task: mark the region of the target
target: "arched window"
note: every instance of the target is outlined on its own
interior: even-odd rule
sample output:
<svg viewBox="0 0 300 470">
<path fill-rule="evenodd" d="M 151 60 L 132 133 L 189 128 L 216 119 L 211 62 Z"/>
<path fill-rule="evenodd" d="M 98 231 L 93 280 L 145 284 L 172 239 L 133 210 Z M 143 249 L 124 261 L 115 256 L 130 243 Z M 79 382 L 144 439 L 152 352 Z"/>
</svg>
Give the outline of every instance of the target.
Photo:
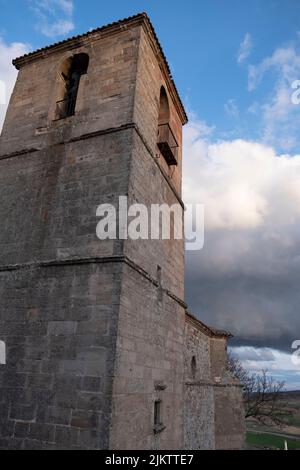
<svg viewBox="0 0 300 470">
<path fill-rule="evenodd" d="M 160 125 L 169 124 L 170 114 L 169 103 L 167 94 L 165 89 L 162 85 L 160 93 L 160 103 L 159 116 L 158 123 L 160 127 Z"/>
<path fill-rule="evenodd" d="M 56 119 L 63 119 L 71 116 L 75 114 L 76 103 L 78 92 L 81 76 L 87 73 L 89 62 L 89 56 L 83 52 L 75 55 L 64 62 L 61 69 L 60 76 L 61 81 L 59 101 L 57 103 Z"/>
<path fill-rule="evenodd" d="M 162 85 L 160 92 L 160 103 L 158 121 L 158 142 L 157 142 L 160 152 L 165 159 L 169 166 L 177 165 L 178 155 L 178 145 L 175 137 L 170 125 L 170 110 L 168 96 L 166 90 Z"/>
<path fill-rule="evenodd" d="M 191 374 L 193 379 L 195 379 L 196 375 L 197 369 L 196 357 L 194 356 L 193 355 L 191 362 Z"/>
</svg>

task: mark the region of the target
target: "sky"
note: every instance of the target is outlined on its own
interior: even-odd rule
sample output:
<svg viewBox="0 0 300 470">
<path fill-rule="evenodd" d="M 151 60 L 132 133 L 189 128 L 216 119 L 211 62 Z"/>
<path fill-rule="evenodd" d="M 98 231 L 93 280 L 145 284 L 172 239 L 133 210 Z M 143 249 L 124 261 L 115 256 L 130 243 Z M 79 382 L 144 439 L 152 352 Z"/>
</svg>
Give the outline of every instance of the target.
<svg viewBox="0 0 300 470">
<path fill-rule="evenodd" d="M 184 130 L 184 152 L 183 195 L 185 202 L 205 204 L 205 243 L 202 251 L 186 253 L 186 299 L 192 311 L 208 324 L 231 330 L 236 337 L 232 344 L 233 353 L 240 357 L 244 365 L 254 370 L 268 368 L 277 378 L 286 380 L 287 388 L 300 390 L 300 365 L 292 362 L 292 343 L 300 338 L 300 229 L 300 104 L 294 99 L 300 74 L 300 2 L 296 0 L 171 0 L 126 1 L 78 0 L 0 0 L 0 80 L 5 82 L 7 99 L 17 76 L 10 60 L 26 52 L 143 11 L 149 14 L 169 62 L 174 79 L 191 120 Z M 0 103 L 0 129 L 4 118 L 6 105 Z"/>
</svg>

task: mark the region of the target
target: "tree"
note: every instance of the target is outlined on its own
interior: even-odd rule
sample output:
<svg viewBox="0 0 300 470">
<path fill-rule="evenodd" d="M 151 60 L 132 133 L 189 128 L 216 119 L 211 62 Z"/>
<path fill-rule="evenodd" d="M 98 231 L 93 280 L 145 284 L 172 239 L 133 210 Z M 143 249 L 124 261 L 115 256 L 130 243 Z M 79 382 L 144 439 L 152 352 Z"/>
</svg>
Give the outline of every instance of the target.
<svg viewBox="0 0 300 470">
<path fill-rule="evenodd" d="M 239 380 L 243 387 L 243 392 L 245 408 L 245 418 L 253 418 L 263 425 L 271 425 L 282 426 L 287 424 L 287 419 L 291 414 L 287 409 L 281 398 L 281 394 L 284 389 L 285 383 L 276 380 L 269 374 L 268 370 L 263 369 L 260 373 L 253 373 L 245 369 L 239 360 L 229 354 L 228 363 L 228 370 Z"/>
</svg>

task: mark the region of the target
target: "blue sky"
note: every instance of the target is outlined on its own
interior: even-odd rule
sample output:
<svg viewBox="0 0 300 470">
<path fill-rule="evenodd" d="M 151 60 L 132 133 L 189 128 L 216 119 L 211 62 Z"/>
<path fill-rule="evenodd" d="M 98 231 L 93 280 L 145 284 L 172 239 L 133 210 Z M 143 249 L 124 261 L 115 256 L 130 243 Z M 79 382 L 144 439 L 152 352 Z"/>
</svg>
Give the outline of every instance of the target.
<svg viewBox="0 0 300 470">
<path fill-rule="evenodd" d="M 18 42 L 29 44 L 32 50 L 72 34 L 81 33 L 98 26 L 141 11 L 147 11 L 151 17 L 169 61 L 180 92 L 187 106 L 199 114 L 210 125 L 216 126 L 218 134 L 221 138 L 225 133 L 231 133 L 238 127 L 239 136 L 252 139 L 258 137 L 261 130 L 258 126 L 257 116 L 246 111 L 256 102 L 262 100 L 266 93 L 272 93 L 267 77 L 259 87 L 250 93 L 247 88 L 247 63 L 257 64 L 272 53 L 278 46 L 295 40 L 299 29 L 300 3 L 296 0 L 252 0 L 248 2 L 236 0 L 169 1 L 165 0 L 135 1 L 126 2 L 119 0 L 115 0 L 111 2 L 91 0 L 75 0 L 72 14 L 66 14 L 57 1 L 56 12 L 56 20 L 62 18 L 75 26 L 65 33 L 46 35 L 41 32 L 41 16 L 43 0 L 0 0 L 1 11 L 0 34 L 5 43 Z M 238 48 L 248 32 L 253 46 L 244 62 L 237 65 Z M 239 113 L 239 120 L 236 114 L 237 109 Z M 226 102 L 231 106 L 226 108 Z"/>
<path fill-rule="evenodd" d="M 150 15 L 169 61 L 180 92 L 187 106 L 202 116 L 209 125 L 216 126 L 219 137 L 229 133 L 235 137 L 237 127 L 243 132 L 243 136 L 251 139 L 257 137 L 261 130 L 258 125 L 256 116 L 247 111 L 252 105 L 261 100 L 265 94 L 273 92 L 268 85 L 268 78 L 255 90 L 249 92 L 247 88 L 247 63 L 258 63 L 272 54 L 275 48 L 290 41 L 295 41 L 299 30 L 300 4 L 298 0 L 252 0 L 248 2 L 234 0 L 188 1 L 134 1 L 126 2 L 119 0 L 110 2 L 91 0 L 75 0 L 73 11 L 69 15 L 56 6 L 56 20 L 63 18 L 74 25 L 66 34 L 42 34 L 41 18 L 38 12 L 43 1 L 35 0 L 0 0 L 1 12 L 0 35 L 7 43 L 18 42 L 29 44 L 32 49 L 45 45 L 71 34 L 81 33 L 98 26 L 141 11 L 147 11 Z M 237 64 L 238 48 L 248 32 L 252 47 L 244 63 Z"/>
<path fill-rule="evenodd" d="M 205 205 L 205 247 L 199 254 L 186 254 L 186 298 L 193 312 L 209 324 L 232 330 L 236 337 L 235 349 L 248 367 L 268 366 L 278 377 L 286 378 L 289 388 L 300 388 L 300 365 L 291 364 L 291 342 L 300 339 L 299 291 L 300 267 L 300 106 L 292 102 L 292 83 L 300 78 L 300 0 L 171 0 L 132 1 L 60 0 L 0 0 L 0 79 L 6 83 L 9 96 L 16 76 L 11 63 L 13 57 L 145 10 L 150 16 L 167 57 L 179 91 L 190 116 L 190 122 L 184 132 L 184 201 Z M 0 129 L 7 106 L 0 103 Z"/>
<path fill-rule="evenodd" d="M 0 36 L 7 44 L 14 42 L 26 44 L 31 49 L 35 49 L 68 36 L 81 33 L 93 28 L 142 11 L 147 11 L 153 22 L 168 59 L 179 90 L 187 108 L 201 116 L 209 126 L 215 126 L 217 137 L 241 137 L 249 139 L 259 139 L 262 133 L 261 120 L 255 111 L 267 95 L 272 96 L 275 78 L 272 69 L 265 73 L 263 79 L 255 89 L 248 91 L 248 68 L 250 64 L 259 64 L 267 57 L 271 56 L 278 47 L 293 43 L 298 47 L 299 33 L 300 4 L 298 0 L 252 0 L 248 2 L 233 0 L 171 1 L 163 0 L 135 1 L 126 2 L 119 0 L 110 2 L 91 0 L 0 0 L 1 13 L 0 26 Z M 241 62 L 237 61 L 240 44 L 248 38 L 248 52 Z M 277 145 L 279 150 L 299 150 L 298 142 L 288 147 Z"/>
</svg>

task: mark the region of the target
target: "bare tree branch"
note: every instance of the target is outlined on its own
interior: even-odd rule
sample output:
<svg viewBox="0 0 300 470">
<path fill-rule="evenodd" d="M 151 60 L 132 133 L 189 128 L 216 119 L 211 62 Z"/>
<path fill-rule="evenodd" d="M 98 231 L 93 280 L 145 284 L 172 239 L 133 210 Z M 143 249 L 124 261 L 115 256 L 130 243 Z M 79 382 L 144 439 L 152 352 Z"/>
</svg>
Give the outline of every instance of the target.
<svg viewBox="0 0 300 470">
<path fill-rule="evenodd" d="M 286 408 L 281 398 L 281 393 L 284 389 L 285 383 L 277 381 L 269 375 L 268 370 L 262 370 L 260 374 L 250 372 L 246 370 L 238 359 L 229 354 L 228 363 L 228 369 L 240 382 L 243 386 L 243 392 L 245 408 L 245 418 L 254 418 L 260 423 L 266 425 L 274 425 L 281 426 L 287 424 L 287 419 L 291 414 Z"/>
</svg>

